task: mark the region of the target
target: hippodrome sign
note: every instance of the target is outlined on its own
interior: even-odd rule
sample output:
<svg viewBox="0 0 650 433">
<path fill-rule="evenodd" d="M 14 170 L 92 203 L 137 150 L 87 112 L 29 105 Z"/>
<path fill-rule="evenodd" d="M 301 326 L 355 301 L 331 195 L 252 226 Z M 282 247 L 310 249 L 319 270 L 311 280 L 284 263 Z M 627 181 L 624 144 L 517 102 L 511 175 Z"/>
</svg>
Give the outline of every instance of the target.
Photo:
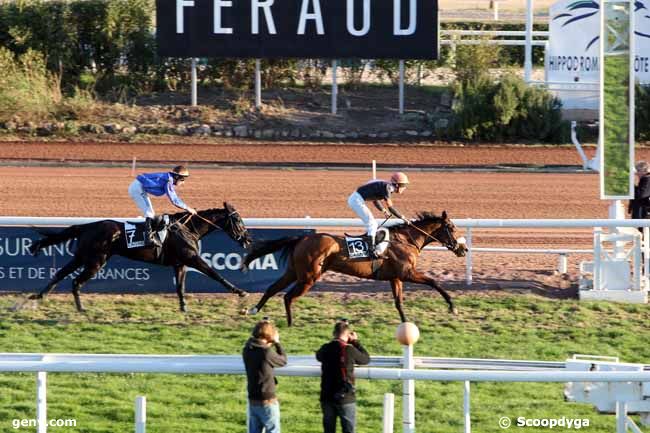
<svg viewBox="0 0 650 433">
<path fill-rule="evenodd" d="M 351 57 L 407 59 L 435 59 L 438 55 L 438 11 L 437 0 L 157 0 L 157 26 L 156 35 L 159 55 L 171 57 L 226 57 L 259 58 L 287 57 L 302 58 L 344 58 Z"/>
</svg>

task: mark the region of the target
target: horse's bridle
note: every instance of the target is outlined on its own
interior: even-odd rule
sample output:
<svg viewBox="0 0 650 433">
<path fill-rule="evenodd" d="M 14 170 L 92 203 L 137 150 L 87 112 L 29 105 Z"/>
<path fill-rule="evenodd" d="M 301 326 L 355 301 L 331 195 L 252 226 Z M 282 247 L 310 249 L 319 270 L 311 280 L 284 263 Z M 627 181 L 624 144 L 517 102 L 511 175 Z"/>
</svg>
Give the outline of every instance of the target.
<svg viewBox="0 0 650 433">
<path fill-rule="evenodd" d="M 446 230 L 447 237 L 449 240 L 449 242 L 444 242 L 432 234 L 427 232 L 423 230 L 411 223 L 405 220 L 408 226 L 415 228 L 415 229 L 433 240 L 438 242 L 447 248 L 448 250 L 453 251 L 458 247 L 458 243 L 452 235 L 448 224 L 445 223 L 441 224 L 441 228 L 437 230 L 437 231 L 443 228 Z M 424 242 L 422 246 L 418 246 L 415 240 L 411 235 L 411 233 L 407 231 L 407 233 L 410 239 L 412 244 L 417 248 L 419 252 L 425 247 L 426 241 Z"/>
</svg>

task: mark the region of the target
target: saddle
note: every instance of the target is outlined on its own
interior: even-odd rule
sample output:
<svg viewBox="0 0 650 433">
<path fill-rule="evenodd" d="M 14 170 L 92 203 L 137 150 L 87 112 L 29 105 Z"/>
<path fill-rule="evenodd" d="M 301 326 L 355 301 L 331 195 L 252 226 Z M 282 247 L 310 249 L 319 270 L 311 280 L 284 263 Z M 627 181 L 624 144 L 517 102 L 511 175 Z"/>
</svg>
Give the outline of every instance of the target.
<svg viewBox="0 0 650 433">
<path fill-rule="evenodd" d="M 348 254 L 349 259 L 359 259 L 361 258 L 366 259 L 371 257 L 370 252 L 370 237 L 366 234 L 356 236 L 345 233 L 345 237 Z M 388 246 L 389 240 L 389 231 L 385 228 L 380 228 L 377 232 L 375 238 L 375 246 L 377 253 L 381 255 L 385 251 Z"/>
</svg>

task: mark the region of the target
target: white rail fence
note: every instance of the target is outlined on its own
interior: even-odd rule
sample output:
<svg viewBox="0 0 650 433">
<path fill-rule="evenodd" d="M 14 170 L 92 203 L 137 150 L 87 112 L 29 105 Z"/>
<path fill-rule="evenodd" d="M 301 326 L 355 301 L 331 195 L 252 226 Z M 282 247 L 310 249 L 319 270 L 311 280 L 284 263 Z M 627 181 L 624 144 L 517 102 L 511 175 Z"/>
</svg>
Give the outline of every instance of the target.
<svg viewBox="0 0 650 433">
<path fill-rule="evenodd" d="M 593 249 L 578 249 L 496 248 L 474 247 L 473 242 L 474 231 L 478 229 L 502 229 L 506 228 L 535 229 L 553 228 L 564 229 L 587 228 L 598 230 L 605 228 L 613 229 L 626 227 L 631 228 L 644 227 L 644 239 L 649 239 L 650 220 L 604 219 L 454 219 L 453 222 L 457 227 L 465 229 L 465 236 L 468 249 L 466 257 L 465 279 L 467 284 L 472 284 L 473 276 L 473 253 L 530 254 L 544 254 L 559 255 L 558 272 L 567 273 L 567 257 L 572 254 L 593 254 Z M 340 229 L 364 227 L 362 222 L 355 218 L 312 218 L 308 216 L 303 218 L 244 218 L 244 222 L 248 228 L 334 228 Z M 144 221 L 140 218 L 56 217 L 20 217 L 6 216 L 0 218 L 0 226 L 65 226 L 88 223 L 103 219 L 112 219 L 118 221 Z M 643 275 L 650 275 L 650 254 L 645 254 L 643 262 Z M 436 251 L 445 251 L 445 247 L 429 246 L 425 250 Z M 390 220 L 384 226 L 392 226 L 401 222 Z M 643 250 L 647 249 L 649 245 L 644 245 Z"/>
<path fill-rule="evenodd" d="M 650 371 L 640 369 L 633 371 L 568 371 L 565 364 L 529 361 L 415 358 L 411 362 L 395 357 L 372 357 L 370 366 L 355 368 L 355 376 L 359 379 L 413 381 L 417 380 L 440 381 L 456 381 L 464 383 L 463 413 L 466 433 L 470 433 L 470 382 L 518 382 L 627 383 L 632 382 L 646 385 L 650 380 Z M 222 355 L 150 355 L 5 353 L 0 355 L 0 372 L 37 372 L 36 391 L 36 419 L 43 421 L 38 423 L 38 433 L 47 433 L 47 373 L 143 373 L 245 375 L 245 369 L 240 356 Z M 320 367 L 311 356 L 291 356 L 286 367 L 276 369 L 277 376 L 320 377 Z M 140 433 L 145 431 L 144 400 L 139 397 L 135 404 L 141 409 L 136 411 L 136 428 Z M 627 417 L 625 407 L 626 401 L 622 399 L 620 403 L 623 410 L 617 413 L 617 433 L 624 433 Z M 425 369 L 415 369 L 419 365 L 447 364 L 455 365 L 464 368 L 455 370 Z M 373 365 L 412 365 L 412 368 L 395 368 L 377 367 Z M 524 369 L 516 370 L 506 368 L 515 368 L 520 363 Z M 409 431 L 415 431 L 414 417 Z M 415 402 L 413 393 L 409 398 L 413 398 L 413 409 Z"/>
</svg>

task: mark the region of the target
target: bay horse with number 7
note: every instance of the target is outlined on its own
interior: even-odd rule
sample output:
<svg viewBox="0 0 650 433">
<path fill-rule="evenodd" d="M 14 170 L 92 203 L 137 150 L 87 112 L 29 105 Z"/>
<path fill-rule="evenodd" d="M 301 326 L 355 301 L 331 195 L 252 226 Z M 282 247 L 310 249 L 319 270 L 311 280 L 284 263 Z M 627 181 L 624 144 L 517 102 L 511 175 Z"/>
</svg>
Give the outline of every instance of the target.
<svg viewBox="0 0 650 433">
<path fill-rule="evenodd" d="M 407 320 L 403 310 L 403 282 L 408 282 L 428 285 L 440 293 L 448 304 L 449 311 L 455 314 L 456 310 L 449 294 L 431 277 L 416 269 L 417 260 L 424 247 L 436 240 L 459 257 L 464 256 L 467 250 L 463 239 L 456 237 L 454 225 L 443 210 L 441 217 L 429 212 L 418 213 L 418 218 L 390 228 L 389 247 L 379 259 L 349 259 L 347 252 L 346 242 L 343 237 L 320 233 L 297 237 L 289 237 L 263 242 L 253 246 L 251 251 L 244 260 L 243 266 L 247 266 L 254 260 L 275 251 L 282 251 L 288 261 L 287 271 L 282 277 L 266 289 L 265 293 L 256 306 L 246 311 L 246 314 L 255 314 L 261 310 L 269 298 L 293 284 L 285 296 L 284 301 L 288 325 L 292 324 L 291 304 L 299 297 L 307 293 L 327 270 L 373 280 L 390 281 L 395 304 L 403 323 Z"/>
</svg>

